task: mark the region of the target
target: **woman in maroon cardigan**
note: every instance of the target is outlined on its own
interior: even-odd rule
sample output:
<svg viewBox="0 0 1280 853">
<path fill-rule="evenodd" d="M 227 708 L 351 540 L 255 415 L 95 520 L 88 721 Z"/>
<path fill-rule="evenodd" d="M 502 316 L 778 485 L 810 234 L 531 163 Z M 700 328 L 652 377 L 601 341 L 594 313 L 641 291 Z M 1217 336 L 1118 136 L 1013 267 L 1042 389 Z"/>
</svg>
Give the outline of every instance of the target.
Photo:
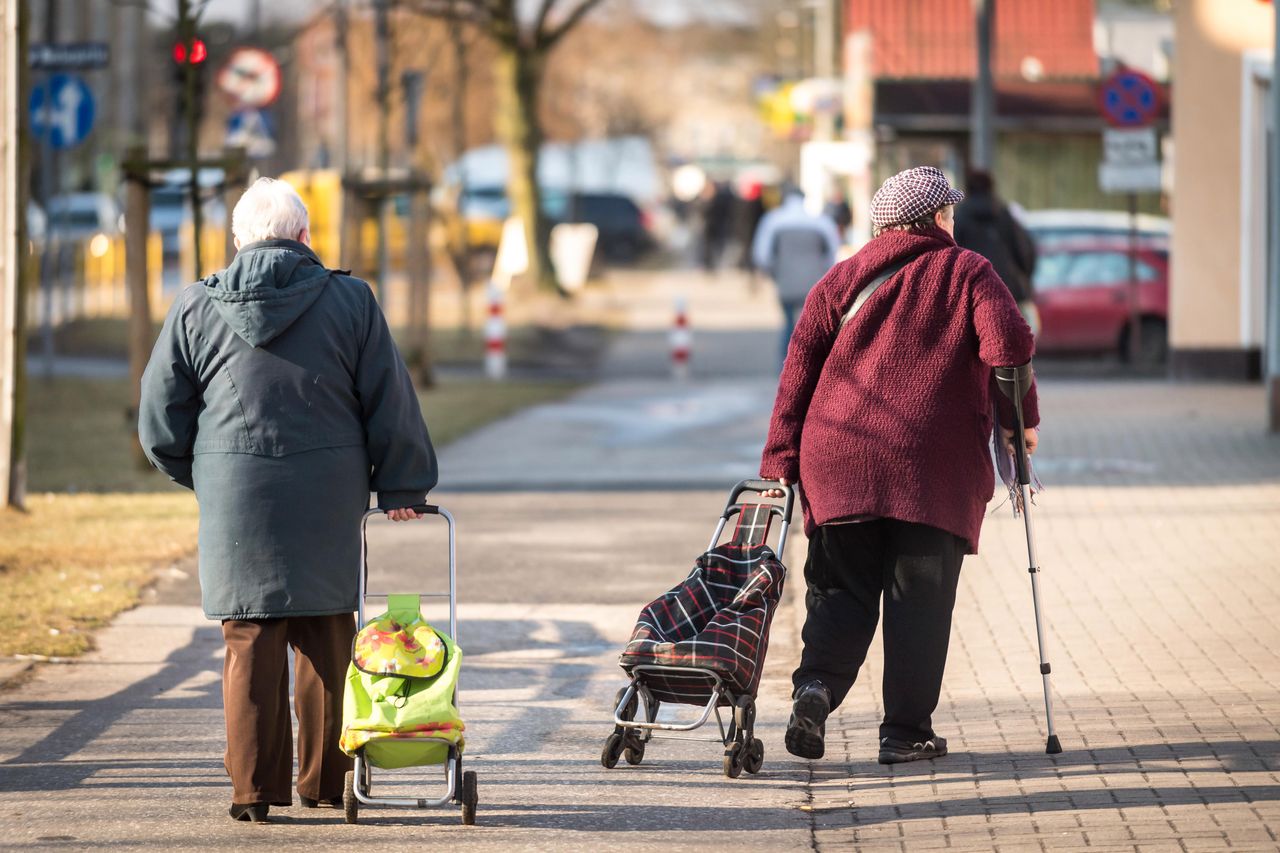
<svg viewBox="0 0 1280 853">
<path fill-rule="evenodd" d="M 781 379 L 761 468 L 761 477 L 801 484 L 809 551 L 805 574 L 807 588 L 802 660 L 794 675 L 794 710 L 785 736 L 789 752 L 808 759 L 824 755 L 825 718 L 847 696 L 873 638 L 884 596 L 884 719 L 879 731 L 881 764 L 944 756 L 947 743 L 932 730 L 931 717 L 939 698 L 960 567 L 964 554 L 976 552 L 985 506 L 993 495 L 994 475 L 988 449 L 994 399 L 1006 440 L 1012 437 L 1013 407 L 993 389 L 992 367 L 1024 365 L 1033 355 L 1033 336 L 1012 297 L 987 260 L 955 245 L 952 206 L 963 198 L 934 167 L 918 167 L 894 175 L 874 194 L 871 217 L 877 236 L 851 258 L 836 265 L 811 291 L 791 342 Z M 1028 450 L 1035 448 L 1038 411 L 1034 385 L 1024 401 Z M 859 293 L 869 287 L 871 295 L 851 312 Z"/>
</svg>

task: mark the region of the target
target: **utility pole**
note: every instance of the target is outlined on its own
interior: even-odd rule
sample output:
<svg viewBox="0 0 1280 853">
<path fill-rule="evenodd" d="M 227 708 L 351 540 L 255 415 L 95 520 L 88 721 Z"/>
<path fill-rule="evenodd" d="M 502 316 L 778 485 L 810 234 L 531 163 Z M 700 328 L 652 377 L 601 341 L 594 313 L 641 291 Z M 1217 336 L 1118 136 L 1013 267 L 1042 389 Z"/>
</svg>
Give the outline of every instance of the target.
<svg viewBox="0 0 1280 853">
<path fill-rule="evenodd" d="M 1270 98 L 1270 115 L 1269 198 L 1267 206 L 1269 222 L 1268 310 L 1266 366 L 1268 396 L 1269 424 L 1271 432 L 1280 432 L 1280 208 L 1280 95 L 1280 7 L 1273 3 L 1274 23 L 1273 64 L 1269 90 Z"/>
<path fill-rule="evenodd" d="M 379 179 L 385 186 L 389 180 L 390 148 L 390 107 L 389 0 L 374 0 L 376 20 L 377 101 L 379 114 L 378 139 L 378 163 Z M 389 261 L 388 232 L 390 222 L 389 211 L 389 198 L 383 193 L 377 196 L 376 202 L 378 210 L 377 249 L 377 280 L 374 291 L 384 296 L 386 292 Z"/>
<path fill-rule="evenodd" d="M 25 498 L 24 423 L 25 417 L 25 260 L 28 254 L 25 221 L 28 173 L 25 105 L 22 101 L 26 79 L 26 3 L 0 3 L 0 509 L 9 506 L 22 508 Z"/>
<path fill-rule="evenodd" d="M 995 156 L 994 107 L 994 90 L 992 70 L 992 39 L 996 9 L 996 0 L 972 0 L 975 14 L 977 57 L 977 68 L 971 99 L 971 126 L 970 163 L 972 167 L 986 171 L 993 171 Z"/>
</svg>

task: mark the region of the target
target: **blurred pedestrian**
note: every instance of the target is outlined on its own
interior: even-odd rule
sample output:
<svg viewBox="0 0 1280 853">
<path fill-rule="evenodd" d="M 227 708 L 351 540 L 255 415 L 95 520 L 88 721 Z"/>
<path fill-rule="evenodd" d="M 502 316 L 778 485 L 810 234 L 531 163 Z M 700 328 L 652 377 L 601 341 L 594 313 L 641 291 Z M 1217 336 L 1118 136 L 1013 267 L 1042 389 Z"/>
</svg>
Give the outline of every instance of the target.
<svg viewBox="0 0 1280 853">
<path fill-rule="evenodd" d="M 852 210 L 841 188 L 837 185 L 829 196 L 823 212 L 829 218 L 834 222 L 838 231 L 842 238 L 846 235 L 852 224 L 853 218 Z"/>
<path fill-rule="evenodd" d="M 840 237 L 832 220 L 825 216 L 811 214 L 805 208 L 803 195 L 797 188 L 791 187 L 784 191 L 783 204 L 763 215 L 752 246 L 752 255 L 757 268 L 768 273 L 774 280 L 784 319 L 781 337 L 781 360 L 786 360 L 789 343 L 799 315 L 811 288 L 831 268 L 840 245 Z"/>
<path fill-rule="evenodd" d="M 736 208 L 736 224 L 737 238 L 742 248 L 739 263 L 740 269 L 752 274 L 756 269 L 752 256 L 751 248 L 761 220 L 765 213 L 762 182 L 754 179 L 746 182 L 741 186 Z M 754 276 L 752 282 L 754 287 Z"/>
<path fill-rule="evenodd" d="M 173 303 L 142 379 L 139 438 L 150 461 L 179 484 L 195 490 L 200 506 L 199 569 L 204 614 L 221 622 L 226 651 L 222 686 L 227 738 L 225 765 L 233 787 L 231 817 L 265 822 L 270 806 L 290 806 L 293 757 L 289 700 L 288 649 L 295 651 L 294 704 L 299 723 L 297 791 L 304 807 L 341 806 L 345 775 L 352 761 L 338 749 L 345 677 L 353 638 L 360 553 L 360 523 L 372 489 L 393 520 L 409 520 L 437 480 L 436 459 L 411 380 L 368 284 L 324 267 L 310 248 L 308 211 L 288 183 L 262 178 L 245 191 L 232 213 L 236 256 L 228 267 L 185 289 Z"/>
<path fill-rule="evenodd" d="M 880 727 L 879 761 L 886 764 L 945 756 L 947 741 L 933 730 L 931 719 L 940 695 L 959 573 L 964 554 L 976 552 L 985 508 L 995 486 L 987 442 L 992 432 L 993 367 L 1026 364 L 1033 354 L 1033 338 L 1009 293 L 986 260 L 957 246 L 952 236 L 953 206 L 963 198 L 936 167 L 917 167 L 890 177 L 872 198 L 871 220 L 877 235 L 854 256 L 836 265 L 808 295 L 782 374 L 760 471 L 763 477 L 801 485 L 808 548 L 806 610 L 801 661 L 793 676 L 793 711 L 784 740 L 790 753 L 815 760 L 824 754 L 825 719 L 847 696 L 873 639 L 884 598 L 884 718 Z M 1015 422 L 1011 403 L 996 394 L 1006 444 Z M 1034 385 L 1023 403 L 1028 425 L 1040 422 Z M 1036 446 L 1035 429 L 1026 430 L 1028 449 Z"/>
<path fill-rule="evenodd" d="M 1037 257 L 1034 239 L 1004 202 L 996 194 L 994 178 L 986 171 L 972 170 L 967 174 L 965 200 L 955 210 L 955 239 L 958 244 L 987 258 L 1012 295 L 1035 334 L 1039 333 L 1039 318 L 1035 303 L 1033 278 Z"/>
<path fill-rule="evenodd" d="M 734 216 L 734 196 L 727 183 L 720 181 L 708 184 L 705 194 L 702 215 L 702 264 L 705 271 L 714 272 L 718 267 L 732 231 Z"/>
</svg>

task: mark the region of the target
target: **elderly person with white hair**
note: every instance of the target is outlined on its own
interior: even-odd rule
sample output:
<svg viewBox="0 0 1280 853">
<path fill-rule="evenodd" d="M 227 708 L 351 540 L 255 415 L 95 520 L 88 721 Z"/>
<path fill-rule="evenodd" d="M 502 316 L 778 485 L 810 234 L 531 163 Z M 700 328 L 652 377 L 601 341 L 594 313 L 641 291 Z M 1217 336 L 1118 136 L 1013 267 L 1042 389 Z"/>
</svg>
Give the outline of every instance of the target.
<svg viewBox="0 0 1280 853">
<path fill-rule="evenodd" d="M 232 818 L 265 822 L 270 806 L 291 806 L 292 736 L 289 703 L 288 648 L 294 649 L 295 710 L 299 721 L 297 790 L 303 806 L 339 805 L 350 760 L 338 749 L 344 680 L 353 636 L 359 562 L 359 524 L 372 490 L 394 521 L 411 520 L 437 480 L 436 460 L 411 380 L 369 286 L 361 280 L 325 268 L 309 247 L 308 211 L 288 183 L 263 178 L 246 190 L 232 213 L 237 254 L 230 266 L 183 290 L 170 310 L 143 377 L 138 437 L 150 461 L 176 482 L 195 491 L 200 506 L 199 569 L 204 614 L 221 622 L 226 648 L 223 689 L 227 734 L 225 764 L 233 786 Z"/>
</svg>

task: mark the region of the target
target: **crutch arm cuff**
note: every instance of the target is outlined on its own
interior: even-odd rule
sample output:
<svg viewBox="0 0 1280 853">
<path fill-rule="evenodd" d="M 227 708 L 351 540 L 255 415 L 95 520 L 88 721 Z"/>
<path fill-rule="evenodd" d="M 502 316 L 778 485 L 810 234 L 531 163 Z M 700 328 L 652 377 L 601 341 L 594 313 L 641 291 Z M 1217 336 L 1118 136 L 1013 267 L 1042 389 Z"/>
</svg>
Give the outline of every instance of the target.
<svg viewBox="0 0 1280 853">
<path fill-rule="evenodd" d="M 1002 394 L 1010 400 L 1016 402 L 1026 395 L 1032 385 L 1034 377 L 1032 362 L 1028 361 L 1024 364 L 1016 366 L 998 366 L 994 368 L 994 374 L 996 378 L 998 387 Z"/>
</svg>

